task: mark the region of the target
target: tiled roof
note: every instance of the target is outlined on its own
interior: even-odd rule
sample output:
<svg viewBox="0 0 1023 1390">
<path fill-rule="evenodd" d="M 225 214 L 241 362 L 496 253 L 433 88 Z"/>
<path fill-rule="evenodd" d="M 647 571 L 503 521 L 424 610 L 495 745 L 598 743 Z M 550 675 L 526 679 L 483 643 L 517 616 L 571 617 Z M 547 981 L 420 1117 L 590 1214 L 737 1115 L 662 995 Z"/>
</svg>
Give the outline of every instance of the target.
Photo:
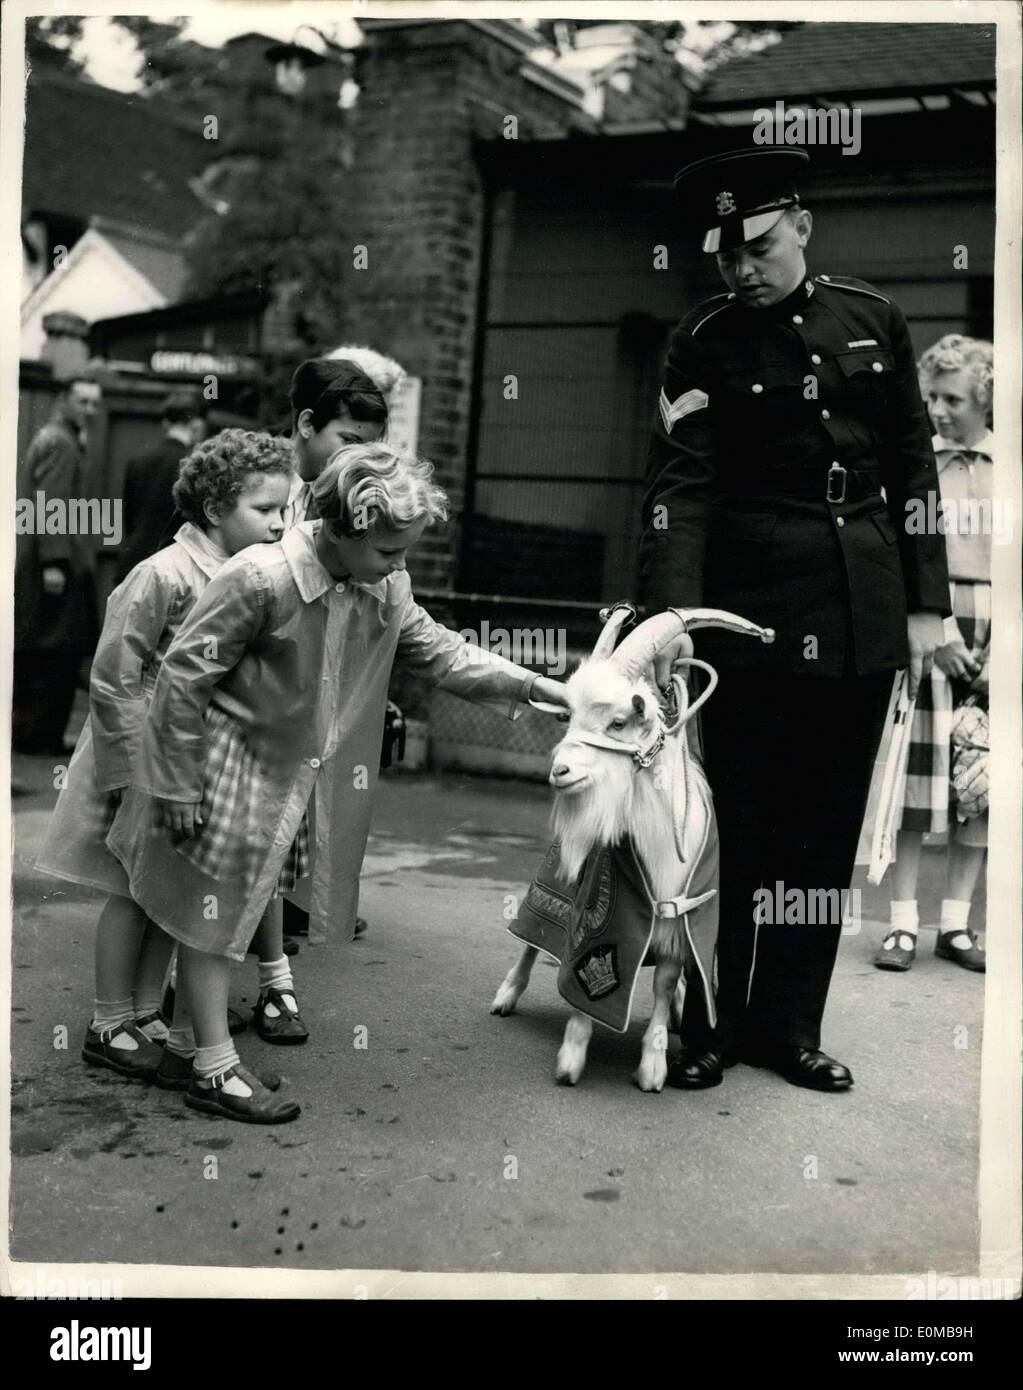
<svg viewBox="0 0 1023 1390">
<path fill-rule="evenodd" d="M 188 186 L 188 180 L 200 174 L 210 157 L 210 144 L 203 139 L 201 123 L 153 101 L 40 68 L 32 72 L 27 87 L 23 213 L 44 212 L 87 223 L 95 213 L 171 236 L 180 236 L 194 224 L 204 209 Z"/>
<path fill-rule="evenodd" d="M 819 96 L 890 94 L 943 90 L 995 83 L 995 30 L 993 25 L 811 22 L 784 33 L 777 43 L 752 56 L 729 62 L 711 74 L 702 92 L 693 99 L 693 111 Z"/>
<path fill-rule="evenodd" d="M 175 303 L 182 298 L 187 281 L 187 266 L 180 244 L 134 235 L 131 230 L 108 225 L 100 218 L 94 225 L 125 259 L 149 281 L 168 303 Z"/>
</svg>

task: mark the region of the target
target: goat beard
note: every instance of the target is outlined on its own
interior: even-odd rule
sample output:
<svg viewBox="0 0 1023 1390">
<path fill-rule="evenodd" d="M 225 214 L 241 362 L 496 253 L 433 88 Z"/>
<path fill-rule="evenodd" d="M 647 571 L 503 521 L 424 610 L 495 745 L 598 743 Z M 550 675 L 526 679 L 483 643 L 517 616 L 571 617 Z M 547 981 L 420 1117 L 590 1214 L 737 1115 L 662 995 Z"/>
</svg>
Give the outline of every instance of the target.
<svg viewBox="0 0 1023 1390">
<path fill-rule="evenodd" d="M 568 882 L 575 883 L 589 854 L 595 846 L 615 845 L 624 837 L 630 823 L 634 790 L 634 774 L 631 760 L 623 756 L 615 759 L 613 767 L 605 767 L 599 783 L 572 794 L 558 793 L 555 798 L 552 814 L 552 827 L 560 848 L 560 872 Z"/>
</svg>

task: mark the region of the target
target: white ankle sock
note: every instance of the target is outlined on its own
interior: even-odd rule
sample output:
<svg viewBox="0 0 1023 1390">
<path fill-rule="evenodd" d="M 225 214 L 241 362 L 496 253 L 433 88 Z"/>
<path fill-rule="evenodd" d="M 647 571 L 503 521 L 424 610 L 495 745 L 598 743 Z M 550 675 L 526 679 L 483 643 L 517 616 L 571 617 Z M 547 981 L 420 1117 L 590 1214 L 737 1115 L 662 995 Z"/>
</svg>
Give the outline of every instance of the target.
<svg viewBox="0 0 1023 1390">
<path fill-rule="evenodd" d="M 208 1047 L 197 1047 L 192 1068 L 199 1077 L 207 1079 L 239 1064 L 240 1058 L 232 1041 Z M 252 1089 L 240 1078 L 232 1077 L 225 1082 L 223 1089 L 226 1093 L 246 1097 L 252 1096 Z"/>
<path fill-rule="evenodd" d="M 968 931 L 968 921 L 971 904 L 967 901 L 942 899 L 939 931 L 941 935 L 953 934 L 949 944 L 961 949 L 968 949 L 973 943 Z"/>
<path fill-rule="evenodd" d="M 910 900 L 891 900 L 890 905 L 890 927 L 885 939 L 887 941 L 894 939 L 896 945 L 903 950 L 909 950 L 916 944 L 918 933 L 918 904 L 916 899 Z"/>
<path fill-rule="evenodd" d="M 167 1034 L 165 1045 L 166 1050 L 180 1057 L 188 1059 L 195 1057 L 196 1047 L 193 1029 L 190 1024 L 186 1027 L 171 1027 Z"/>
<path fill-rule="evenodd" d="M 915 936 L 918 931 L 918 903 L 916 899 L 910 900 L 891 900 L 890 905 L 890 912 L 891 928 Z"/>
<path fill-rule="evenodd" d="M 135 1013 L 133 1002 L 130 998 L 122 1001 L 102 1001 L 97 998 L 94 1002 L 94 1013 L 90 1026 L 97 1032 L 106 1031 L 134 1021 Z M 110 1045 L 127 1051 L 137 1051 L 139 1045 L 133 1037 L 123 1032 L 110 1039 Z"/>
<path fill-rule="evenodd" d="M 259 985 L 261 994 L 270 988 L 274 988 L 280 992 L 289 1008 L 297 1012 L 297 1004 L 294 993 L 295 986 L 288 958 L 283 955 L 279 960 L 267 962 L 258 961 Z M 268 1018 L 280 1017 L 280 1010 L 272 1003 L 266 1003 L 262 1009 Z"/>
</svg>

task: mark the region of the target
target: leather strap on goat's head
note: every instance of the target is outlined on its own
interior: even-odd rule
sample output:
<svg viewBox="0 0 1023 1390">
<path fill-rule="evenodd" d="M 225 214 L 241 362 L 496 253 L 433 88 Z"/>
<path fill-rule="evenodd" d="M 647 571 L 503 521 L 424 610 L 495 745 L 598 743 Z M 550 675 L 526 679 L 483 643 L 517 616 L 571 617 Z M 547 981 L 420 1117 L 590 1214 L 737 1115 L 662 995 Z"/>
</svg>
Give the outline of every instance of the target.
<svg viewBox="0 0 1023 1390">
<path fill-rule="evenodd" d="M 712 694 L 718 683 L 717 672 L 707 663 L 689 656 L 675 663 L 676 667 L 696 667 L 703 670 L 708 676 L 707 688 L 690 704 L 687 679 L 676 669 L 670 678 L 676 717 L 670 722 L 658 720 L 652 738 L 645 744 L 614 739 L 591 731 L 580 731 L 572 734 L 572 741 L 605 750 L 627 754 L 632 757 L 637 770 L 647 770 L 664 748 L 667 739 L 678 736 L 692 717 Z"/>
</svg>

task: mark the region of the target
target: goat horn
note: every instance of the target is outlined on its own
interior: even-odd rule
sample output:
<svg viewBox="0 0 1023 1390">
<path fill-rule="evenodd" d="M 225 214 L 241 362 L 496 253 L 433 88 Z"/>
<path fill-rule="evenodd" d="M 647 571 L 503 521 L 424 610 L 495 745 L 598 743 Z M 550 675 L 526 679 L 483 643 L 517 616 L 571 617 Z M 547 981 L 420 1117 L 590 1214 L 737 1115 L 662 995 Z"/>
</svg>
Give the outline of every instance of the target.
<svg viewBox="0 0 1023 1390">
<path fill-rule="evenodd" d="M 647 619 L 631 632 L 614 652 L 612 660 L 628 679 L 633 680 L 641 676 L 663 647 L 686 631 L 686 623 L 671 610 Z"/>
<path fill-rule="evenodd" d="M 611 656 L 621 628 L 627 622 L 635 618 L 635 611 L 629 604 L 617 604 L 611 608 L 602 610 L 600 615 L 604 625 L 599 634 L 591 654 L 591 659 L 604 659 Z"/>
</svg>

